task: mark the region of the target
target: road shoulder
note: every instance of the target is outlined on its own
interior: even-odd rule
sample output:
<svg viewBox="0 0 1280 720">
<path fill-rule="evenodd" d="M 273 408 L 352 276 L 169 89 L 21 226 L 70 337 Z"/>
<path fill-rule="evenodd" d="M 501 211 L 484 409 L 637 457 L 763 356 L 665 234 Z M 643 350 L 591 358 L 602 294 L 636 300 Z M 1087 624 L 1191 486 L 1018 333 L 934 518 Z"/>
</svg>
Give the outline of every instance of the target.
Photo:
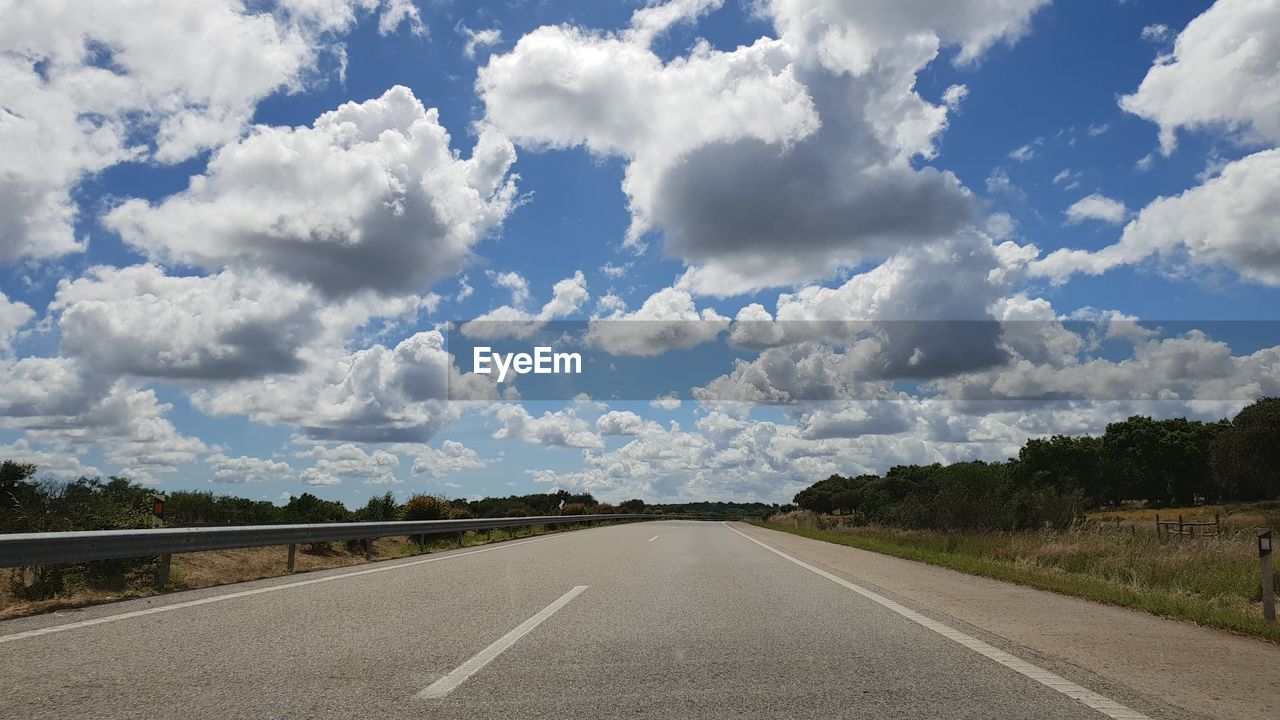
<svg viewBox="0 0 1280 720">
<path fill-rule="evenodd" d="M 1274 710 L 1273 681 L 1280 666 L 1280 647 L 1265 642 L 1123 608 L 1108 606 L 938 567 L 735 522 L 731 527 L 808 563 L 895 597 L 939 620 L 960 623 L 1059 664 L 1078 668 L 1114 686 L 1206 717 L 1251 719 L 1269 716 Z"/>
</svg>

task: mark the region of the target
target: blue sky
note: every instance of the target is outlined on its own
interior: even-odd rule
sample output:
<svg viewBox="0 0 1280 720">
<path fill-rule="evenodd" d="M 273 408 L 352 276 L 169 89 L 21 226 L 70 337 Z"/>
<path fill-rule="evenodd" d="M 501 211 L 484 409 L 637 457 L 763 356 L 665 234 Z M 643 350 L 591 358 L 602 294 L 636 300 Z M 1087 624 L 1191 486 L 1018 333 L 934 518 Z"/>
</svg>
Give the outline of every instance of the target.
<svg viewBox="0 0 1280 720">
<path fill-rule="evenodd" d="M 1006 457 L 1032 434 L 1094 432 L 1130 412 L 1222 418 L 1259 395 L 1280 393 L 1275 308 L 1280 275 L 1280 84 L 1280 2 L 964 0 L 940 10 L 928 3 L 830 0 L 458 3 L 393 0 L 218 2 L 179 8 L 141 1 L 84 14 L 19 2 L 0 37 L 0 213 L 0 456 L 37 462 L 51 477 L 121 473 L 166 489 L 206 489 L 274 500 L 306 491 L 356 504 L 372 493 L 503 494 L 561 487 L 609 498 L 787 500 L 798 488 L 833 472 L 881 471 L 896 463 Z M 596 374 L 553 396 L 474 381 L 465 402 L 448 401 L 470 370 L 466 322 L 478 318 L 532 329 L 565 320 Z M 931 321 L 1009 321 L 991 337 L 942 331 Z M 859 330 L 819 328 L 812 321 L 871 321 Z"/>
</svg>

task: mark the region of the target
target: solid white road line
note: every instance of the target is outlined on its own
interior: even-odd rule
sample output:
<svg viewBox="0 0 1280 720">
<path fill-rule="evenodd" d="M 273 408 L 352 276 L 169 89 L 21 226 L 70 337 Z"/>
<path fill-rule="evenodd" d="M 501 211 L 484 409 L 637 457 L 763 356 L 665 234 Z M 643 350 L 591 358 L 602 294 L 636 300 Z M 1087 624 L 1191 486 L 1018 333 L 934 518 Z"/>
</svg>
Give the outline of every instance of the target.
<svg viewBox="0 0 1280 720">
<path fill-rule="evenodd" d="M 1152 720 L 1148 716 L 1094 692 L 968 635 L 927 617 L 899 603 L 854 583 L 795 558 L 724 523 L 730 530 L 773 553 L 791 562 L 838 584 L 902 616 L 982 655 L 1081 703 L 1115 720 Z"/>
<path fill-rule="evenodd" d="M 555 538 L 560 534 L 554 534 L 528 540 L 428 558 L 399 564 L 368 569 L 236 592 L 112 615 L 0 636 L 0 643 L 9 642 L 102 624 L 234 599 L 365 575 L 396 570 L 460 557 L 509 548 Z"/>
<path fill-rule="evenodd" d="M 561 597 L 490 645 L 449 673 L 436 681 L 416 695 L 416 699 L 431 699 L 442 698 L 492 661 L 519 640 L 584 591 L 589 586 L 576 586 Z"/>
<path fill-rule="evenodd" d="M 660 536 L 656 535 L 652 537 L 646 542 L 653 542 L 659 538 L 659 537 Z"/>
</svg>

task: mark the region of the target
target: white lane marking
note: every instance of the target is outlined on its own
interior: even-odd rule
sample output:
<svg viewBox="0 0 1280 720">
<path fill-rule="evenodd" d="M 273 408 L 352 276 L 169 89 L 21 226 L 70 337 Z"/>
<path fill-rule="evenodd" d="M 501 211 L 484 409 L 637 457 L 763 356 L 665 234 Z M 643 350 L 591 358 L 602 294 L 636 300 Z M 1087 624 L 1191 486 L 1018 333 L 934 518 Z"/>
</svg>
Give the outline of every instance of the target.
<svg viewBox="0 0 1280 720">
<path fill-rule="evenodd" d="M 445 696 L 489 663 L 585 590 L 589 586 L 576 586 L 559 598 L 446 675 L 436 681 L 416 695 L 416 699 L 437 699 Z"/>
<path fill-rule="evenodd" d="M 159 613 L 282 590 L 317 584 L 342 579 L 394 570 L 528 544 L 557 537 L 563 534 L 555 534 L 542 537 L 463 552 L 439 556 L 393 565 L 374 568 L 242 591 L 112 615 L 0 636 L 0 643 L 14 641 Z"/>
<path fill-rule="evenodd" d="M 725 527 L 777 555 L 838 584 L 910 620 L 1013 670 L 1116 720 L 1151 720 L 1150 717 L 1094 692 L 966 634 L 927 617 L 899 603 L 854 583 L 795 558 L 731 527 L 725 522 Z"/>
<path fill-rule="evenodd" d="M 656 535 L 652 537 L 647 541 L 647 542 L 651 543 L 658 539 L 659 537 L 660 536 Z"/>
</svg>

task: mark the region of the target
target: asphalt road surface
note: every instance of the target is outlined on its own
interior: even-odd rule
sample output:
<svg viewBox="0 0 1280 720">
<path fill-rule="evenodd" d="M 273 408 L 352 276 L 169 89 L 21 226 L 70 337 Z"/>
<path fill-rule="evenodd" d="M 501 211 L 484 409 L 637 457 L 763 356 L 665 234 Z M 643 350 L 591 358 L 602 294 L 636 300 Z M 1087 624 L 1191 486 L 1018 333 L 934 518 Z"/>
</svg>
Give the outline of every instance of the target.
<svg viewBox="0 0 1280 720">
<path fill-rule="evenodd" d="M 401 560 L 188 592 L 0 623 L 0 716 L 28 720 L 43 718 L 585 718 L 1023 718 L 1088 719 L 1170 717 L 1158 699 L 1117 696 L 1068 667 L 1053 667 L 972 629 L 941 623 L 927 605 L 900 603 L 851 577 L 828 571 L 770 543 L 765 532 L 735 524 L 667 521 L 602 527 Z"/>
</svg>

